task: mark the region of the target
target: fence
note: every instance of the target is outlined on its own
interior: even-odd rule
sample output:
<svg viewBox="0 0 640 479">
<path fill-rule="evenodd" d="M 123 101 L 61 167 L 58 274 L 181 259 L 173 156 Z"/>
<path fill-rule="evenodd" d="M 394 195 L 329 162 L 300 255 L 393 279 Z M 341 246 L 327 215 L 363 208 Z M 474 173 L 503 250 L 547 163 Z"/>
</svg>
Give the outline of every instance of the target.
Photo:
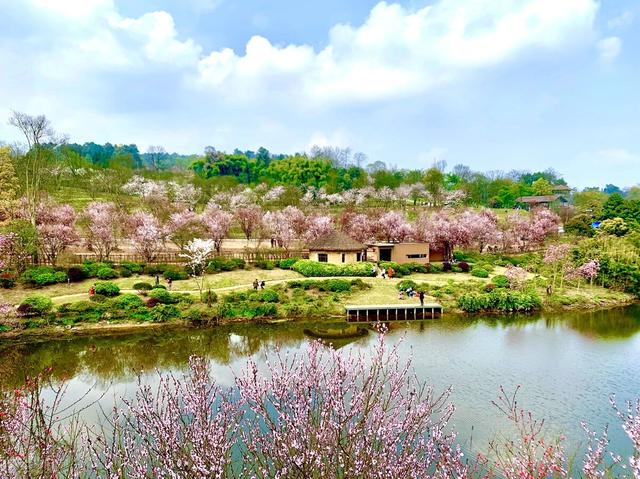
<svg viewBox="0 0 640 479">
<path fill-rule="evenodd" d="M 308 251 L 300 250 L 269 250 L 247 251 L 224 250 L 214 256 L 229 259 L 233 258 L 242 259 L 248 263 L 254 263 L 261 260 L 277 261 L 291 257 L 308 258 Z M 128 262 L 175 264 L 185 263 L 185 258 L 178 252 L 165 252 L 157 254 L 155 258 L 149 262 L 144 259 L 141 255 L 134 253 L 113 253 L 109 256 L 109 260 L 115 263 Z M 98 256 L 94 253 L 74 253 L 70 262 L 79 263 L 86 261 L 98 261 Z"/>
</svg>

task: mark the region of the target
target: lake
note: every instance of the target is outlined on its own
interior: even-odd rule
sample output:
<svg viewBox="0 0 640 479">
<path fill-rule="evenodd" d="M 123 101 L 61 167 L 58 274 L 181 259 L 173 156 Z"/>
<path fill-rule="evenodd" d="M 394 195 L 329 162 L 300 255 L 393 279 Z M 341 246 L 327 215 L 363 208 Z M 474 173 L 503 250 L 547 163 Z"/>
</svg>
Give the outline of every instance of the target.
<svg viewBox="0 0 640 479">
<path fill-rule="evenodd" d="M 640 396 L 640 306 L 586 313 L 543 314 L 536 316 L 465 318 L 449 318 L 413 323 L 394 324 L 388 334 L 389 343 L 400 342 L 401 357 L 413 356 L 413 364 L 419 378 L 434 385 L 437 391 L 453 386 L 451 399 L 456 407 L 453 423 L 466 447 L 483 450 L 488 440 L 505 430 L 506 423 L 492 403 L 501 385 L 511 392 L 520 384 L 519 403 L 547 420 L 548 435 L 565 433 L 569 451 L 577 451 L 585 436 L 579 424 L 584 420 L 597 430 L 610 423 L 611 448 L 620 453 L 628 452 L 630 447 L 609 404 L 609 395 L 615 393 L 620 402 Z M 156 371 L 183 371 L 192 353 L 209 358 L 217 381 L 223 385 L 232 385 L 234 374 L 242 369 L 249 355 L 261 360 L 277 348 L 304 351 L 311 340 L 302 331 L 311 324 L 295 322 L 275 325 L 239 324 L 206 329 L 148 331 L 127 334 L 0 342 L 0 387 L 14 387 L 23 381 L 25 374 L 33 374 L 52 365 L 54 378 L 68 380 L 69 398 L 78 397 L 91 389 L 85 403 L 104 395 L 100 402 L 106 409 L 115 398 L 132 395 L 140 373 L 141 381 L 155 382 Z M 337 346 L 346 350 L 352 348 L 367 351 L 373 347 L 375 336 L 373 332 L 363 338 L 339 342 Z M 95 405 L 83 413 L 89 421 L 99 417 L 99 408 Z"/>
</svg>

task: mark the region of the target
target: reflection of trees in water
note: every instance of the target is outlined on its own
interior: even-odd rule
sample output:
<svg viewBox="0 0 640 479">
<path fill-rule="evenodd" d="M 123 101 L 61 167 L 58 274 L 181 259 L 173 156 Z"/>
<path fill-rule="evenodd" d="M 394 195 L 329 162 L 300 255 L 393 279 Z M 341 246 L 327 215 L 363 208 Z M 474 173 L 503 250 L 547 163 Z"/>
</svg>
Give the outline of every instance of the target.
<svg viewBox="0 0 640 479">
<path fill-rule="evenodd" d="M 90 375 L 103 385 L 115 381 L 134 377 L 137 372 L 149 372 L 155 369 L 180 369 L 185 368 L 191 355 L 204 356 L 220 364 L 227 364 L 241 357 L 258 353 L 262 349 L 273 349 L 277 345 L 285 347 L 303 340 L 302 326 L 293 327 L 243 324 L 206 329 L 169 330 L 116 335 L 90 336 L 0 345 L 0 387 L 5 388 L 22 384 L 26 375 L 34 375 L 49 367 L 53 368 L 52 375 L 55 380 L 67 379 L 82 374 Z M 230 341 L 231 334 L 241 338 L 242 348 Z"/>
<path fill-rule="evenodd" d="M 640 305 L 633 305 L 628 307 L 602 310 L 554 313 L 550 315 L 545 314 L 527 315 L 520 314 L 482 317 L 465 317 L 466 328 L 473 324 L 481 324 L 497 328 L 528 327 L 543 320 L 546 328 L 567 327 L 586 336 L 604 339 L 624 339 L 632 336 L 640 331 Z M 465 327 L 457 320 L 451 320 L 451 327 Z"/>
<path fill-rule="evenodd" d="M 35 375 L 49 367 L 53 368 L 52 375 L 55 380 L 68 379 L 82 374 L 91 376 L 100 384 L 105 385 L 114 381 L 133 378 L 137 372 L 150 372 L 156 369 L 185 369 L 191 355 L 199 355 L 224 365 L 246 356 L 272 351 L 277 347 L 291 347 L 308 340 L 302 331 L 311 324 L 296 322 L 275 325 L 243 323 L 207 329 L 169 329 L 117 335 L 87 336 L 18 342 L 0 343 L 0 389 L 22 384 L 26 375 Z M 523 328 L 543 321 L 547 328 L 568 327 L 586 336 L 604 339 L 621 339 L 629 337 L 640 331 L 640 305 L 624 308 L 590 312 L 577 312 L 534 316 L 518 315 L 487 317 L 446 317 L 439 320 L 410 323 L 408 327 L 420 334 L 433 329 L 454 332 L 481 325 L 498 328 Z M 349 339 L 332 341 L 335 347 L 342 347 L 355 342 L 366 344 L 370 339 L 371 335 L 367 338 Z M 407 323 L 391 323 L 389 335 L 401 334 L 407 328 Z"/>
</svg>

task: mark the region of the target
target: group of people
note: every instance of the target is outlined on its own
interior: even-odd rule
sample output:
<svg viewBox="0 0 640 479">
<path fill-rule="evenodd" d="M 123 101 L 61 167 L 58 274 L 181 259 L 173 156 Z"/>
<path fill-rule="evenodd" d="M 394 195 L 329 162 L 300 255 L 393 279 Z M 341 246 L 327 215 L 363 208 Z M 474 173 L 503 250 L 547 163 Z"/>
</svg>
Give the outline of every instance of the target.
<svg viewBox="0 0 640 479">
<path fill-rule="evenodd" d="M 253 283 L 253 288 L 254 290 L 258 290 L 258 288 L 263 289 L 261 290 L 265 289 L 266 284 L 264 280 L 259 281 L 257 278 L 256 278 Z"/>
<path fill-rule="evenodd" d="M 383 279 L 389 278 L 393 278 L 395 274 L 395 270 L 391 267 L 387 268 L 382 268 L 378 269 L 377 265 L 373 265 L 371 271 L 372 275 L 379 276 Z"/>
<path fill-rule="evenodd" d="M 413 298 L 417 296 L 420 302 L 420 306 L 424 306 L 424 301 L 425 295 L 424 291 L 417 291 L 417 292 L 410 286 L 404 290 L 400 290 L 398 294 L 398 299 L 400 300 L 404 300 L 405 298 L 405 293 L 408 298 Z"/>
<path fill-rule="evenodd" d="M 172 289 L 172 285 L 173 281 L 171 278 L 167 278 L 166 283 L 167 281 L 167 289 L 170 290 Z M 159 286 L 160 282 L 160 277 L 156 273 L 155 278 L 155 285 L 156 287 Z"/>
</svg>

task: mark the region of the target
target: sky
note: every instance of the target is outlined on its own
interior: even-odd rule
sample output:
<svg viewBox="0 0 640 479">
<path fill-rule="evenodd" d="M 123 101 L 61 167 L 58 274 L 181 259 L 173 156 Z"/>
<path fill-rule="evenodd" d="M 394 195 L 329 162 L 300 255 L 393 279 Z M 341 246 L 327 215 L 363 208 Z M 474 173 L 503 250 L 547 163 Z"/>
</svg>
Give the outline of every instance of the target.
<svg viewBox="0 0 640 479">
<path fill-rule="evenodd" d="M 67 134 L 72 142 L 136 143 L 143 152 L 151 144 L 182 153 L 200 153 L 209 145 L 221 150 L 266 148 L 279 154 L 306 151 L 314 144 L 346 147 L 366 153 L 369 159 L 400 168 L 429 168 L 435 160 L 445 160 L 450 167 L 462 163 L 480 171 L 555 168 L 576 188 L 612 183 L 622 187 L 640 183 L 640 2 L 633 0 L 412 0 L 395 3 L 358 0 L 179 0 L 0 0 L 0 137 L 7 144 L 19 140 L 18 132 L 1 119 L 13 110 L 46 115 L 57 131 Z"/>
</svg>

